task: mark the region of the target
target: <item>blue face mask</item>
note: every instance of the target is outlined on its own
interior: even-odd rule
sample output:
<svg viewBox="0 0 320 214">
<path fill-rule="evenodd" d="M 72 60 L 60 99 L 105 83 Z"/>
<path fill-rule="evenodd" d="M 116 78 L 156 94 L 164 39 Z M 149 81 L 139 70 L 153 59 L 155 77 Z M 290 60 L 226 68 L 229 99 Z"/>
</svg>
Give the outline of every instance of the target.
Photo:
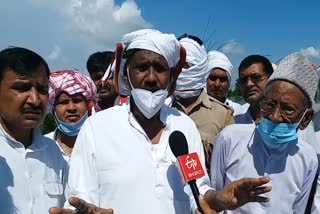
<svg viewBox="0 0 320 214">
<path fill-rule="evenodd" d="M 298 137 L 297 131 L 297 127 L 298 127 L 307 110 L 306 110 L 298 123 L 276 123 L 272 121 L 265 118 L 262 118 L 260 122 L 257 126 L 256 128 L 258 131 L 264 143 L 270 148 L 278 148 L 286 143 L 295 142 Z"/>
<path fill-rule="evenodd" d="M 57 128 L 63 133 L 68 136 L 75 136 L 79 134 L 80 129 L 85 121 L 88 117 L 88 115 L 89 114 L 85 113 L 80 120 L 75 123 L 71 124 L 68 124 L 58 119 L 57 118 L 58 123 Z"/>
</svg>

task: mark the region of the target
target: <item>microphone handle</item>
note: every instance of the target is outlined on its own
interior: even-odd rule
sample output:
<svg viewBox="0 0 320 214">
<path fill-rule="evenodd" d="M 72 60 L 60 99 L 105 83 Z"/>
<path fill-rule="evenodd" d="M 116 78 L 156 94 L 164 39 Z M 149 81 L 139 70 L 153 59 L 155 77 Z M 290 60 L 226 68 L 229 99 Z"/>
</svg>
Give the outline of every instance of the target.
<svg viewBox="0 0 320 214">
<path fill-rule="evenodd" d="M 197 205 L 198 209 L 200 213 L 204 213 L 203 212 L 200 206 L 199 199 L 199 195 L 200 195 L 196 182 L 196 180 L 191 180 L 193 181 L 189 181 L 188 184 L 189 184 L 191 189 Z"/>
</svg>

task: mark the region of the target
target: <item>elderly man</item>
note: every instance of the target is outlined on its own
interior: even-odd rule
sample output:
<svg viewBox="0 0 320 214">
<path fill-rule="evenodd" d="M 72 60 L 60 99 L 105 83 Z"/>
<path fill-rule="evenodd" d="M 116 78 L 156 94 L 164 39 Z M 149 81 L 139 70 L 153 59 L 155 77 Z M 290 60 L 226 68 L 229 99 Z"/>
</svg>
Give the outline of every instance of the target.
<svg viewBox="0 0 320 214">
<path fill-rule="evenodd" d="M 222 53 L 218 51 L 210 51 L 208 54 L 208 60 L 207 71 L 208 71 L 206 79 L 207 83 L 206 88 L 208 95 L 218 100 L 225 105 L 232 107 L 233 111 L 233 116 L 235 116 L 244 113 L 247 109 L 248 104 L 241 105 L 228 99 L 227 98 L 228 91 L 231 83 L 231 79 L 233 66 L 228 58 Z"/>
<path fill-rule="evenodd" d="M 212 147 L 213 147 L 212 143 L 216 135 L 226 126 L 233 123 L 232 109 L 212 97 L 210 97 L 204 89 L 206 85 L 207 69 L 207 53 L 200 39 L 194 36 L 184 35 L 180 39 L 180 44 L 185 48 L 187 53 L 186 58 L 186 62 L 177 80 L 177 86 L 174 93 L 175 99 L 173 102 L 172 106 L 188 115 L 195 123 L 200 133 L 201 139 L 204 146 L 205 152 L 206 167 L 209 173 Z"/>
<path fill-rule="evenodd" d="M 282 59 L 276 71 L 270 76 L 260 105 L 262 117 L 260 123 L 256 126 L 249 124 L 237 124 L 229 126 L 222 131 L 217 138 L 214 149 L 211 167 L 211 178 L 212 184 L 215 189 L 219 190 L 231 182 L 243 176 L 269 176 L 271 180 L 271 185 L 273 190 L 266 195 L 270 198 L 269 202 L 263 204 L 255 203 L 245 205 L 233 211 L 225 211 L 225 213 L 267 213 L 304 213 L 311 187 L 317 171 L 318 162 L 316 154 L 312 147 L 301 139 L 297 133 L 297 129 L 305 129 L 311 120 L 314 113 L 312 107 L 317 85 L 317 77 L 308 60 L 299 53 L 294 53 Z"/>
<path fill-rule="evenodd" d="M 191 194 L 190 188 L 183 186 L 178 170 L 174 164 L 176 159 L 168 145 L 169 136 L 173 131 L 178 130 L 184 133 L 188 142 L 189 152 L 197 152 L 204 164 L 204 155 L 199 133 L 191 119 L 185 115 L 164 105 L 165 100 L 174 85 L 184 59 L 179 57 L 183 51 L 174 35 L 164 34 L 156 30 L 145 29 L 124 35 L 118 52 L 121 57 L 117 59 L 120 70 L 115 72 L 115 76 L 123 76 L 123 83 L 127 85 L 131 94 L 128 103 L 102 111 L 91 117 L 86 121 L 81 130 L 74 148 L 70 164 L 69 184 L 72 195 L 103 208 L 113 208 L 115 213 L 124 214 L 152 214 L 174 213 L 181 214 L 190 213 L 195 206 Z M 234 183 L 221 192 L 214 191 L 208 186 L 209 182 L 207 175 L 197 181 L 199 189 L 211 207 L 220 210 L 226 207 L 238 206 L 249 201 L 266 200 L 266 198 L 260 197 L 260 193 L 270 191 L 270 187 L 260 189 L 259 185 L 268 182 L 268 178 L 252 179 L 243 179 Z M 53 208 L 50 213 L 68 213 L 67 209 Z M 106 121 L 113 121 L 112 126 L 106 125 Z M 74 197 L 70 200 L 79 200 Z M 83 208 L 88 204 L 83 203 Z"/>
<path fill-rule="evenodd" d="M 0 176 L 0 213 L 6 214 L 15 213 L 48 213 L 49 208 L 53 206 L 62 206 L 65 201 L 64 192 L 66 169 L 67 166 L 57 145 L 51 140 L 43 136 L 38 128 L 47 112 L 48 94 L 48 83 L 50 71 L 47 64 L 41 56 L 29 50 L 23 48 L 15 47 L 0 51 Z"/>
</svg>

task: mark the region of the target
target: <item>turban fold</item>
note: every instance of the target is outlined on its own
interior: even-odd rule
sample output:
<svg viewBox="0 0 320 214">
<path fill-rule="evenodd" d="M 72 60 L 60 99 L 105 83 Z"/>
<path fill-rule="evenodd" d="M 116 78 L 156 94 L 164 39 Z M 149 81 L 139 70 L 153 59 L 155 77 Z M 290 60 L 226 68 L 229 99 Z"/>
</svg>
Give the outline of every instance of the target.
<svg viewBox="0 0 320 214">
<path fill-rule="evenodd" d="M 228 79 L 229 84 L 231 81 L 233 66 L 229 59 L 228 60 L 227 56 L 222 53 L 218 51 L 211 51 L 208 53 L 208 57 L 207 74 L 206 79 L 209 77 L 211 70 L 215 68 L 220 68 L 222 69 L 226 72 Z"/>
</svg>

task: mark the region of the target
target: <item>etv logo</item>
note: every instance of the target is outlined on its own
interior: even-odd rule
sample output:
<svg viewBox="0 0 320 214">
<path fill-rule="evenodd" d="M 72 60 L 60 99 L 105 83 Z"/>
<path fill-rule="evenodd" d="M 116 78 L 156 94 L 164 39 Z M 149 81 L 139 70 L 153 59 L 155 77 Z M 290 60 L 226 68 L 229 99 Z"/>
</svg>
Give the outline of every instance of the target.
<svg viewBox="0 0 320 214">
<path fill-rule="evenodd" d="M 188 169 L 194 168 L 192 169 L 195 170 L 197 166 L 197 161 L 192 158 L 190 158 L 189 154 L 186 158 L 186 164 L 185 164 Z"/>
</svg>

